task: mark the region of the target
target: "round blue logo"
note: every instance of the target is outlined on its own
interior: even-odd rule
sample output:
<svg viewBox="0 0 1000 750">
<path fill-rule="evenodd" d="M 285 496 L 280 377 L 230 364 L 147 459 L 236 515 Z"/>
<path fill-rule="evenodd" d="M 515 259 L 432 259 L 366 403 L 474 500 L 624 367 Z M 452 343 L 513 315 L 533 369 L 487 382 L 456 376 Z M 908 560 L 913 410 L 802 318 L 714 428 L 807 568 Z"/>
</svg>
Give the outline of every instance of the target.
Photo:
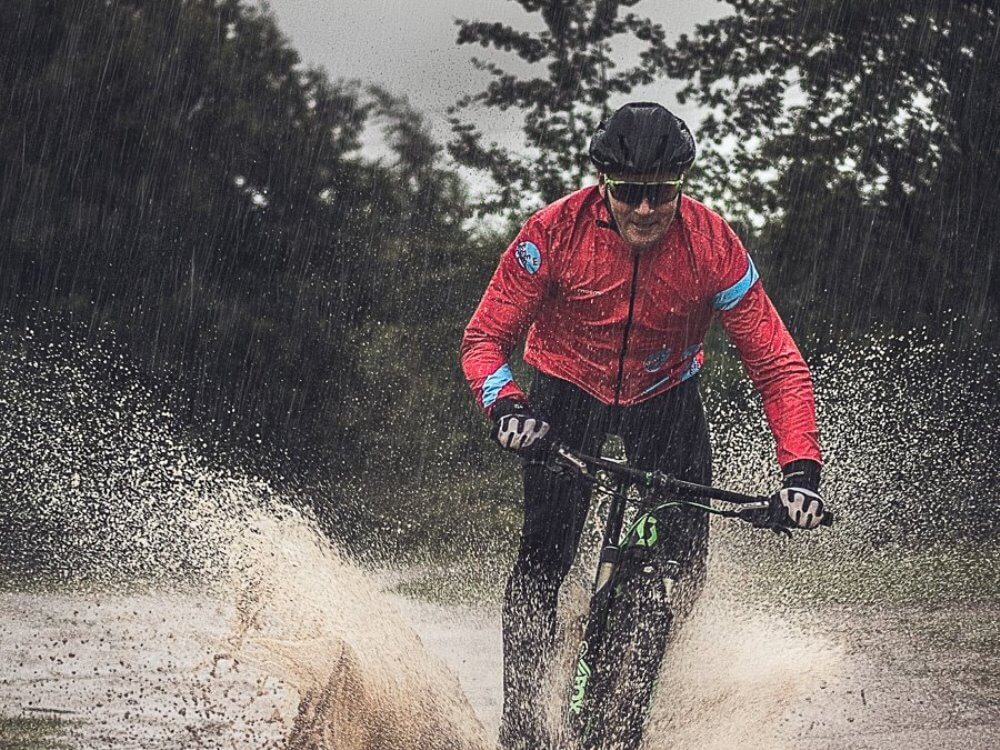
<svg viewBox="0 0 1000 750">
<path fill-rule="evenodd" d="M 541 255 L 537 246 L 533 242 L 525 241 L 518 244 L 515 250 L 515 254 L 518 262 L 529 274 L 534 274 L 538 272 L 541 264 Z"/>
<path fill-rule="evenodd" d="M 668 347 L 649 354 L 643 362 L 643 366 L 646 371 L 652 373 L 658 371 L 666 364 L 669 359 L 672 349 Z"/>
</svg>

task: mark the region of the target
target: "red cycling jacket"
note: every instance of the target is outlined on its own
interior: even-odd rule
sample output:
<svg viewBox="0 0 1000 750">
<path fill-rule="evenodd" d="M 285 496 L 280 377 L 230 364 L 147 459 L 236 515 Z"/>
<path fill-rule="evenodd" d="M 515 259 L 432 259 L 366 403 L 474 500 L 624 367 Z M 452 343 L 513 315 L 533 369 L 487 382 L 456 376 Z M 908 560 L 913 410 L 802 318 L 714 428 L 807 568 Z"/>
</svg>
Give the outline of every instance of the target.
<svg viewBox="0 0 1000 750">
<path fill-rule="evenodd" d="M 524 361 L 546 374 L 571 382 L 605 404 L 628 406 L 656 396 L 698 373 L 704 363 L 703 341 L 713 315 L 718 316 L 763 401 L 781 467 L 796 459 L 820 460 L 813 391 L 808 367 L 760 283 L 755 266 L 739 239 L 722 218 L 699 202 L 685 196 L 661 246 L 635 253 L 621 239 L 596 185 L 576 192 L 532 215 L 503 256 L 464 334 L 461 352 L 463 371 L 486 414 L 499 397 L 527 398 L 514 380 L 507 358 L 525 334 Z"/>
</svg>

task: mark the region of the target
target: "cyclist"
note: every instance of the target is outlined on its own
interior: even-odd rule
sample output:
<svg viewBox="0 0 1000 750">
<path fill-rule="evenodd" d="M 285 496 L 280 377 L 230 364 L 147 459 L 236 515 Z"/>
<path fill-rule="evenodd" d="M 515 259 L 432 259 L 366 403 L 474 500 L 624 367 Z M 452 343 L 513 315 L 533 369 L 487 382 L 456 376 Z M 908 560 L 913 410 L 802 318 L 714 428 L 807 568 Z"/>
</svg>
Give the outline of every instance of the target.
<svg viewBox="0 0 1000 750">
<path fill-rule="evenodd" d="M 493 435 L 500 445 L 523 455 L 524 517 L 520 550 L 508 581 L 504 607 L 504 703 L 500 743 L 505 750 L 552 747 L 542 712 L 541 682 L 555 640 L 555 612 L 560 585 L 574 559 L 590 498 L 582 483 L 551 472 L 528 450 L 550 432 L 570 448 L 594 455 L 609 432 L 622 438 L 630 463 L 703 484 L 711 482 L 711 459 L 707 424 L 696 381 L 703 364 L 703 341 L 712 318 L 718 316 L 762 400 L 784 476 L 773 504 L 788 525 L 814 529 L 824 513 L 819 488 L 821 462 L 811 377 L 804 360 L 761 285 L 756 268 L 738 237 L 717 214 L 682 192 L 683 178 L 695 159 L 695 143 L 685 123 L 659 104 L 642 102 L 626 104 L 598 126 L 588 150 L 598 173 L 598 183 L 575 192 L 531 215 L 504 254 L 464 334 L 461 352 L 463 370 L 479 403 L 493 423 Z M 677 609 L 688 610 L 702 584 L 707 552 L 707 515 L 674 510 L 669 518 L 658 519 L 659 538 L 650 559 L 679 562 Z M 514 380 L 507 358 L 525 336 L 524 361 L 534 368 L 530 399 Z M 648 607 L 647 617 L 656 619 L 656 607 Z"/>
</svg>

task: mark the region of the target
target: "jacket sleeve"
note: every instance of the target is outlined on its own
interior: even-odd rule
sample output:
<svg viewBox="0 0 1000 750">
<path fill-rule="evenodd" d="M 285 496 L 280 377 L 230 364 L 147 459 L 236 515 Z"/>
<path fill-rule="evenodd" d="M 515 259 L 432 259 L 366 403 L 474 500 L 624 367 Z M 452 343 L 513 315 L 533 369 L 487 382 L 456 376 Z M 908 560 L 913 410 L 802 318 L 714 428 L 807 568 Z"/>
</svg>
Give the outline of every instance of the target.
<svg viewBox="0 0 1000 750">
<path fill-rule="evenodd" d="M 752 260 L 736 235 L 731 233 L 722 254 L 718 290 L 712 299 L 712 303 L 729 338 L 736 347 L 745 369 L 762 399 L 764 412 L 776 442 L 777 460 L 782 467 L 797 459 L 808 459 L 821 463 L 821 457 L 811 374 L 798 348 L 763 288 Z"/>
<path fill-rule="evenodd" d="M 523 338 L 534 319 L 546 294 L 551 276 L 551 261 L 545 228 L 533 217 L 525 225 L 514 241 L 503 253 L 498 266 L 477 308 L 465 330 L 461 346 L 461 362 L 464 374 L 478 403 L 489 417 L 493 404 L 500 398 L 511 397 L 526 401 L 526 396 L 514 380 L 508 361 L 511 352 Z"/>
</svg>

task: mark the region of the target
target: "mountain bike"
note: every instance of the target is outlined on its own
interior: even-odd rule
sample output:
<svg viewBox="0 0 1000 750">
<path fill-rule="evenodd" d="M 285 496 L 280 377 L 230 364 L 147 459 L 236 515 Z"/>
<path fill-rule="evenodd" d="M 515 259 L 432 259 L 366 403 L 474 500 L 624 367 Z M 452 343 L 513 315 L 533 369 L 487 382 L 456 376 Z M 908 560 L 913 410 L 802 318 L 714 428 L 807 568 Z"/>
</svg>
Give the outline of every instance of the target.
<svg viewBox="0 0 1000 750">
<path fill-rule="evenodd" d="M 585 455 L 556 444 L 547 452 L 549 469 L 574 474 L 610 498 L 587 620 L 571 681 L 560 746 L 577 750 L 635 750 L 641 743 L 649 708 L 655 691 L 656 676 L 665 651 L 674 614 L 673 596 L 680 572 L 680 564 L 651 554 L 659 539 L 658 516 L 670 508 L 683 508 L 743 521 L 790 535 L 770 497 L 748 495 L 680 480 L 660 472 L 635 469 L 613 459 Z M 628 504 L 638 504 L 638 516 L 622 534 Z M 645 494 L 639 502 L 628 494 L 633 487 Z M 827 511 L 820 524 L 832 526 L 834 517 Z M 712 506 L 712 499 L 726 504 L 722 507 Z"/>
</svg>

